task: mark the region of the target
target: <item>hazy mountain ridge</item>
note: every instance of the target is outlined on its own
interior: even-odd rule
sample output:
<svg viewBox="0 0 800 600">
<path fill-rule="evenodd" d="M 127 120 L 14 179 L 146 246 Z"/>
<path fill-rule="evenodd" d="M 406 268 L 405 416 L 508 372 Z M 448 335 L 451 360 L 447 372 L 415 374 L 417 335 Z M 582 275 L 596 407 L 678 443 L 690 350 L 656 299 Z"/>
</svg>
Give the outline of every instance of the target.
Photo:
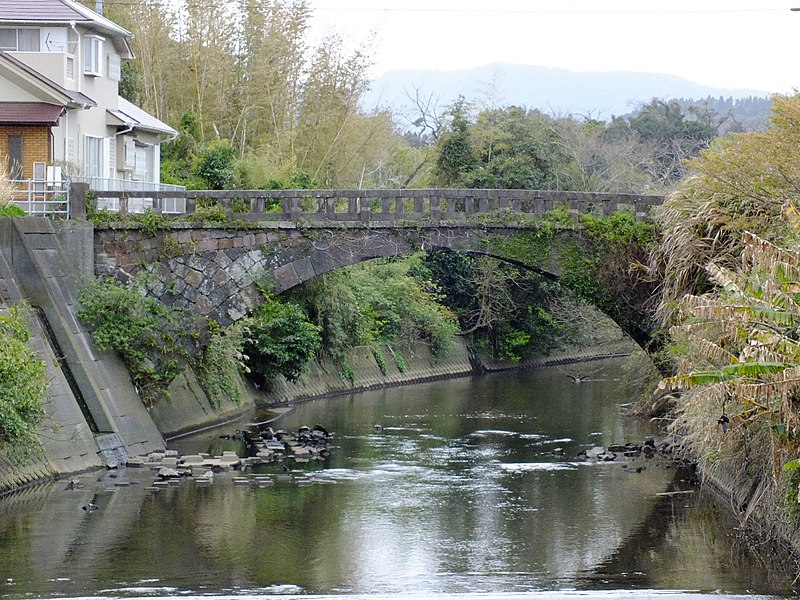
<svg viewBox="0 0 800 600">
<path fill-rule="evenodd" d="M 418 91 L 421 98 L 435 100 L 440 109 L 454 101 L 460 94 L 480 107 L 518 105 L 541 110 L 550 114 L 586 116 L 608 120 L 613 116 L 631 113 L 640 105 L 654 99 L 725 97 L 737 98 L 770 96 L 770 92 L 748 89 L 726 89 L 703 85 L 676 76 L 652 73 L 615 71 L 603 72 L 580 72 L 537 66 L 502 64 L 491 64 L 471 69 L 455 71 L 407 70 L 390 71 L 373 82 L 362 104 L 367 110 L 376 107 L 391 107 L 399 114 L 416 118 L 412 98 Z"/>
</svg>

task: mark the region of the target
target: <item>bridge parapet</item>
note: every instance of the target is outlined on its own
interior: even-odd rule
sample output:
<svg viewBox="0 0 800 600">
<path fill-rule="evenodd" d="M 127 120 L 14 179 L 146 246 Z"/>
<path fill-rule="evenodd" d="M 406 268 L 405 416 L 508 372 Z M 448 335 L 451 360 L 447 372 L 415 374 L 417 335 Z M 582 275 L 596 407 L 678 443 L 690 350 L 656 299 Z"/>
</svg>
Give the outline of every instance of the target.
<svg viewBox="0 0 800 600">
<path fill-rule="evenodd" d="M 537 218 L 553 208 L 564 206 L 575 216 L 588 213 L 604 217 L 622 209 L 632 212 L 638 220 L 648 219 L 652 208 L 663 203 L 663 197 L 628 194 L 616 194 L 535 190 L 473 189 L 438 189 L 270 190 L 195 190 L 160 192 L 147 191 L 109 192 L 91 192 L 92 208 L 110 208 L 124 214 L 149 209 L 156 213 L 175 216 L 192 214 L 206 202 L 220 204 L 232 219 L 246 221 L 326 221 L 395 223 L 401 221 L 462 221 L 483 215 L 501 217 L 508 215 L 516 219 Z"/>
</svg>

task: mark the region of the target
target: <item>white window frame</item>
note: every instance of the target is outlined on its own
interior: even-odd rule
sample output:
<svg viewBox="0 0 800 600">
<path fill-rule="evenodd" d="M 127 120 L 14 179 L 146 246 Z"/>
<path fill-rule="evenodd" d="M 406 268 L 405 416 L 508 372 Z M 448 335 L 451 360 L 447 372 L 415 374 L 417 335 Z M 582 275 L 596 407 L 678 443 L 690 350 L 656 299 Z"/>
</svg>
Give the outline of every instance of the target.
<svg viewBox="0 0 800 600">
<path fill-rule="evenodd" d="M 121 60 L 119 55 L 111 53 L 106 55 L 106 69 L 107 77 L 118 82 L 121 78 Z"/>
<path fill-rule="evenodd" d="M 82 47 L 83 57 L 83 74 L 91 76 L 103 76 L 103 64 L 105 57 L 103 50 L 103 46 L 104 38 L 96 35 L 83 35 Z"/>
<path fill-rule="evenodd" d="M 9 28 L 3 27 L 3 31 L 14 31 L 15 42 L 13 46 L 4 47 L 0 47 L 0 50 L 15 52 L 40 52 L 41 50 L 40 28 Z M 35 32 L 36 48 L 32 49 L 28 48 L 24 49 L 20 48 L 20 30 Z"/>
<path fill-rule="evenodd" d="M 106 164 L 104 157 L 105 138 L 86 135 L 84 137 L 84 159 L 83 164 L 85 175 L 89 177 L 106 178 Z"/>
</svg>

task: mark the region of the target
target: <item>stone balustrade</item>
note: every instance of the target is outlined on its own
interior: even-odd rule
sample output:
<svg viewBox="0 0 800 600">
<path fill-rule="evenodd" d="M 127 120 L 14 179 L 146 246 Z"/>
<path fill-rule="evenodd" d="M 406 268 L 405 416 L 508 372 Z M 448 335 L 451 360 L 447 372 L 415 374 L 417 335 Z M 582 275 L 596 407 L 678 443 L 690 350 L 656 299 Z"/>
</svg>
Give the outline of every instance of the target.
<svg viewBox="0 0 800 600">
<path fill-rule="evenodd" d="M 156 213 L 182 215 L 194 213 L 205 206 L 216 204 L 223 206 L 231 219 L 247 221 L 312 221 L 377 222 L 383 223 L 461 221 L 481 215 L 500 217 L 511 214 L 516 218 L 535 218 L 556 207 L 566 206 L 573 215 L 591 213 L 600 216 L 609 215 L 619 210 L 633 212 L 639 220 L 649 218 L 651 208 L 663 203 L 663 197 L 651 195 L 617 194 L 531 190 L 481 189 L 442 189 L 267 190 L 192 190 L 163 192 L 143 191 L 113 192 L 99 191 L 90 193 L 90 207 L 95 208 L 107 206 L 124 214 L 149 209 Z"/>
</svg>

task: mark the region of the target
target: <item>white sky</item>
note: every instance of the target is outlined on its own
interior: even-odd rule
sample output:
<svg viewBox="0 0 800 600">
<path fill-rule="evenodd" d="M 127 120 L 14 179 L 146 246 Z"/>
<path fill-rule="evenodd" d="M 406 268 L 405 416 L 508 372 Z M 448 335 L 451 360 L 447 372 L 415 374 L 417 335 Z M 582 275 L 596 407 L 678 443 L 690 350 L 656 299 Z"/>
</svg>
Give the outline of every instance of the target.
<svg viewBox="0 0 800 600">
<path fill-rule="evenodd" d="M 309 0 L 314 12 L 313 31 L 315 36 L 326 30 L 340 33 L 349 44 L 368 44 L 372 32 L 373 77 L 379 76 L 388 70 L 407 69 L 457 70 L 498 62 L 546 66 L 579 71 L 641 71 L 678 75 L 694 82 L 717 87 L 786 93 L 800 87 L 800 12 L 790 12 L 790 7 L 800 7 L 799 0 L 501 0 Z"/>
</svg>

